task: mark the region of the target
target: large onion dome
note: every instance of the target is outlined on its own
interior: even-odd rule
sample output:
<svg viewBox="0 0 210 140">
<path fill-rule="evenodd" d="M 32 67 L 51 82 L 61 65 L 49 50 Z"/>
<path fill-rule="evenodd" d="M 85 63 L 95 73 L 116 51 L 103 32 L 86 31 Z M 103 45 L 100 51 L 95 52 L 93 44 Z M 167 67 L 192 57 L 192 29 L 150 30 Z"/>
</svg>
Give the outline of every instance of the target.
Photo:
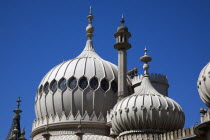
<svg viewBox="0 0 210 140">
<path fill-rule="evenodd" d="M 36 120 L 33 126 L 33 132 L 39 129 L 48 123 L 50 129 L 65 128 L 71 129 L 73 131 L 77 130 L 77 126 L 81 119 L 82 125 L 84 129 L 88 133 L 92 133 L 92 132 L 103 135 L 108 135 L 110 129 L 106 125 L 106 115 L 108 111 L 110 111 L 117 102 L 117 93 L 118 89 L 117 78 L 117 66 L 107 61 L 102 59 L 95 51 L 93 47 L 92 41 L 93 33 L 94 29 L 92 25 L 92 21 L 93 17 L 91 11 L 88 17 L 89 23 L 86 29 L 88 39 L 86 45 L 84 49 L 80 55 L 74 59 L 69 60 L 58 65 L 48 72 L 42 80 L 39 86 L 37 94 L 35 100 L 35 104 Z"/>
<path fill-rule="evenodd" d="M 161 94 L 155 89 L 151 83 L 149 74 L 148 73 L 149 66 L 147 62 L 151 61 L 151 57 L 149 57 L 145 52 L 145 56 L 141 57 L 141 61 L 145 62 L 143 67 L 145 71 L 140 87 L 136 90 L 134 94 L 125 98 L 121 100 L 114 106 L 111 117 L 112 123 L 112 129 L 116 133 L 122 135 L 128 133 L 135 133 L 139 132 L 144 133 L 161 133 L 175 130 L 183 128 L 185 119 L 184 113 L 182 109 L 178 103 L 168 97 Z"/>
<path fill-rule="evenodd" d="M 205 104 L 210 108 L 210 62 L 201 70 L 198 80 L 197 85 L 200 97 Z"/>
<path fill-rule="evenodd" d="M 105 115 L 108 110 L 112 109 L 117 100 L 117 67 L 113 64 L 100 58 L 93 48 L 91 40 L 88 40 L 85 48 L 81 54 L 77 57 L 75 59 L 69 60 L 58 65 L 48 72 L 42 80 L 39 87 L 39 91 L 37 94 L 35 104 L 36 117 L 39 118 L 44 117 L 46 114 L 54 116 L 57 115 L 61 118 L 63 111 L 67 117 L 71 113 L 75 116 L 79 112 L 83 115 L 86 111 L 91 116 L 94 110 L 97 116 L 101 113 Z"/>
</svg>

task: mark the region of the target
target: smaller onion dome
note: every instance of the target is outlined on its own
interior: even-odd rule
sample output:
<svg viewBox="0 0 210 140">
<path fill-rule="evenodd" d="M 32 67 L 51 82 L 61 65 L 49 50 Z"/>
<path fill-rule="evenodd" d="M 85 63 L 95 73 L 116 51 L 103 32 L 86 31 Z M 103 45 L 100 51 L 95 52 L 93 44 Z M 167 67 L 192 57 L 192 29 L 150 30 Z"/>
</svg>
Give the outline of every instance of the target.
<svg viewBox="0 0 210 140">
<path fill-rule="evenodd" d="M 153 59 L 146 54 L 147 50 L 145 48 L 145 55 L 140 59 L 145 63 L 143 67 L 145 72 L 140 86 L 136 92 L 132 95 L 125 98 L 119 101 L 114 107 L 111 115 L 112 125 L 112 129 L 118 134 L 123 135 L 127 133 L 134 133 L 138 132 L 143 133 L 162 133 L 179 129 L 183 128 L 185 120 L 185 116 L 183 111 L 179 104 L 173 100 L 161 94 L 152 86 L 148 72 L 149 66 L 147 63 Z"/>
<path fill-rule="evenodd" d="M 117 32 L 128 32 L 128 28 L 126 26 L 122 25 L 117 28 Z"/>
<path fill-rule="evenodd" d="M 123 14 L 122 16 L 122 20 L 121 21 L 122 25 L 117 28 L 117 32 L 128 32 L 128 28 L 124 25 L 125 22 Z"/>
<path fill-rule="evenodd" d="M 198 80 L 197 85 L 200 97 L 205 104 L 210 108 L 210 62 L 201 70 Z"/>
</svg>

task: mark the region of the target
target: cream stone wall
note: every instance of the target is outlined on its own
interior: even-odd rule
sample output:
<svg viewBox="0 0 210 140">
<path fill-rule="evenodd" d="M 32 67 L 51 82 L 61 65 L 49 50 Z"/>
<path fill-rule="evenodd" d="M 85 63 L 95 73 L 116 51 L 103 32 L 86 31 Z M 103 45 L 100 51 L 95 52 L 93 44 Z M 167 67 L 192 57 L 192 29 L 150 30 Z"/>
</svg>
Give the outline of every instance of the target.
<svg viewBox="0 0 210 140">
<path fill-rule="evenodd" d="M 75 135 L 54 135 L 50 137 L 50 140 L 77 140 L 77 136 Z M 83 135 L 83 140 L 109 140 L 109 137 L 105 136 L 95 135 Z M 45 139 L 38 137 L 40 138 L 35 138 L 32 140 L 43 140 Z"/>
</svg>

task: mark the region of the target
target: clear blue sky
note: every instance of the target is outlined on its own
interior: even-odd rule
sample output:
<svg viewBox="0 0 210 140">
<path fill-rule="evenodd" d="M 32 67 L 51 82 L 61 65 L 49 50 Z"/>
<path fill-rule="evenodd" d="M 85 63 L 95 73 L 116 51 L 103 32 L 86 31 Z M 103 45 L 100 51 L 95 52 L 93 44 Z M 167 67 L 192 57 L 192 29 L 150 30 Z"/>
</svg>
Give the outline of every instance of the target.
<svg viewBox="0 0 210 140">
<path fill-rule="evenodd" d="M 89 6 L 92 5 L 93 9 L 94 19 L 93 23 L 95 30 L 93 38 L 95 49 L 102 58 L 117 64 L 117 53 L 113 46 L 115 39 L 113 35 L 120 24 L 121 15 L 124 14 L 127 26 L 132 34 L 130 41 L 133 47 L 128 52 L 128 69 L 135 67 L 139 68 L 139 74 L 142 74 L 142 64 L 138 58 L 143 55 L 144 46 L 147 45 L 149 50 L 149 55 L 153 57 L 153 61 L 150 64 L 150 72 L 159 73 L 167 75 L 170 83 L 169 96 L 180 104 L 185 112 L 186 118 L 186 122 L 185 127 L 192 126 L 200 120 L 199 108 L 205 106 L 200 99 L 196 85 L 198 76 L 201 70 L 210 60 L 210 0 L 114 0 L 91 0 L 26 0 L 0 0 L 0 62 L 1 66 L 0 71 L 0 85 L 1 91 L 0 110 L 0 138 L 5 139 L 11 125 L 13 114 L 12 110 L 16 107 L 16 98 L 21 95 L 23 101 L 21 107 L 23 111 L 21 123 L 26 129 L 28 139 L 31 132 L 32 121 L 35 119 L 34 112 L 34 103 L 35 93 L 42 78 L 51 68 L 65 60 L 71 59 L 75 57 L 82 51 L 86 41 L 85 30 L 87 23 L 86 17 L 89 11 Z"/>
</svg>

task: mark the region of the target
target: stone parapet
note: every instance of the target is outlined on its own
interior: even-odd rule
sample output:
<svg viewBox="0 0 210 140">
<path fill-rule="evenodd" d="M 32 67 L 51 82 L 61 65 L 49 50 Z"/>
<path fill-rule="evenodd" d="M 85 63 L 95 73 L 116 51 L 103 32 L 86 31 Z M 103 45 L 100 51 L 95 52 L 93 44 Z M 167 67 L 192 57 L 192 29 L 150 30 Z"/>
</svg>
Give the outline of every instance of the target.
<svg viewBox="0 0 210 140">
<path fill-rule="evenodd" d="M 133 133 L 127 133 L 126 135 L 122 135 L 116 138 L 116 140 L 176 140 L 190 137 L 194 137 L 195 136 L 194 131 L 194 127 L 190 127 L 190 128 L 175 130 L 177 131 L 173 131 L 161 134 L 148 134 L 138 133 L 136 130 L 136 134 L 134 130 Z"/>
<path fill-rule="evenodd" d="M 72 134 L 66 134 L 68 133 L 64 134 L 57 134 L 60 132 L 53 133 L 55 132 L 49 132 L 53 135 L 50 137 L 50 140 L 78 140 L 76 135 Z M 96 135 L 90 134 L 87 134 L 83 135 L 83 140 L 110 140 L 110 138 L 106 136 Z M 40 136 L 36 136 L 38 137 L 34 137 L 33 140 L 43 140 L 45 139 Z"/>
<path fill-rule="evenodd" d="M 167 76 L 161 74 L 155 73 L 150 73 L 152 74 L 148 74 L 150 75 L 150 79 L 152 84 L 155 89 L 163 95 L 166 96 L 168 96 L 168 89 L 169 87 L 168 80 Z M 131 80 L 133 88 L 134 86 L 134 92 L 137 88 L 138 90 L 138 86 L 141 85 L 142 80 L 143 76 L 144 75 L 136 75 L 138 76 L 134 76 Z"/>
</svg>

